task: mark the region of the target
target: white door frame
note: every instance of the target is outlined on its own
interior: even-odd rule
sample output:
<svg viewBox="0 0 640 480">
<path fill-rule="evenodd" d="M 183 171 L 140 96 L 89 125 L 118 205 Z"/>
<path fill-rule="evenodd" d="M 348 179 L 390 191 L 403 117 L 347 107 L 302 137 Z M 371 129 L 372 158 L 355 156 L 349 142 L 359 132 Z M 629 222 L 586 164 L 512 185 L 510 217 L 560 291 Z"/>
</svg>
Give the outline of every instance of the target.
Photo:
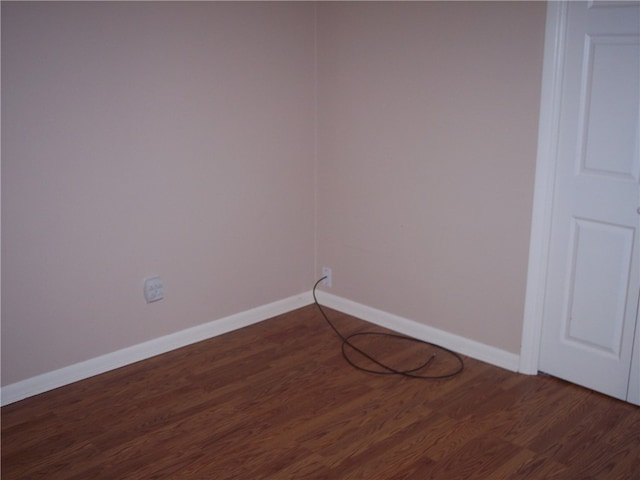
<svg viewBox="0 0 640 480">
<path fill-rule="evenodd" d="M 523 326 L 519 366 L 519 372 L 527 374 L 538 374 L 540 345 L 545 299 L 551 229 L 551 218 L 556 171 L 558 139 L 557 135 L 560 116 L 560 91 L 561 93 L 568 6 L 567 1 L 557 2 L 547 2 L 547 9 L 538 140 L 529 255 Z"/>
</svg>

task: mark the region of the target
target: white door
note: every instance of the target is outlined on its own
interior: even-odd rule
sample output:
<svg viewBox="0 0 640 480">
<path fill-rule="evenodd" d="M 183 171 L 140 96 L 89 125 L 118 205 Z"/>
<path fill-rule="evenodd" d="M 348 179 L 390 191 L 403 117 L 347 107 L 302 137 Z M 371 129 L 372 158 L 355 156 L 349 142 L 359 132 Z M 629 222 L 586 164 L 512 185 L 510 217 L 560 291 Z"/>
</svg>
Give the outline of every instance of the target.
<svg viewBox="0 0 640 480">
<path fill-rule="evenodd" d="M 640 403 L 640 371 L 637 364 L 640 353 L 634 347 L 640 285 L 640 143 L 640 2 L 568 2 L 562 64 L 555 176 L 539 367 L 542 371 L 615 397 Z"/>
</svg>

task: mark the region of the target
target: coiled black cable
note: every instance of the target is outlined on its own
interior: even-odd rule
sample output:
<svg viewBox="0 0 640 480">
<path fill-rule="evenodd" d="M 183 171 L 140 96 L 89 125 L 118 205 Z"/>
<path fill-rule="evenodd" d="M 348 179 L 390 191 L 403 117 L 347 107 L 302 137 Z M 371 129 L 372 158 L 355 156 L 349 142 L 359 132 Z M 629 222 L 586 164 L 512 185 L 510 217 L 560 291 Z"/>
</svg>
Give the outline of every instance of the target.
<svg viewBox="0 0 640 480">
<path fill-rule="evenodd" d="M 315 304 L 327 323 L 335 333 L 342 340 L 342 355 L 346 361 L 356 369 L 369 373 L 381 375 L 398 375 L 411 378 L 426 379 L 432 380 L 449 378 L 459 374 L 464 370 L 464 361 L 460 355 L 450 350 L 435 344 L 403 335 L 391 333 L 375 332 L 368 331 L 364 332 L 359 332 L 346 336 L 341 333 L 331 321 L 317 299 L 316 290 L 321 281 L 327 277 L 322 277 L 315 284 L 312 291 Z M 450 356 L 454 361 L 454 366 L 449 370 L 443 372 L 431 374 L 419 372 L 430 366 L 437 356 L 436 352 L 432 353 L 422 364 L 417 367 L 409 369 L 399 369 L 391 367 L 355 345 L 350 340 L 358 336 L 375 336 L 392 338 L 410 342 L 423 344 L 433 348 L 444 355 Z M 348 348 L 358 353 L 379 367 L 379 369 L 366 368 L 357 364 L 351 359 L 347 353 Z"/>
</svg>

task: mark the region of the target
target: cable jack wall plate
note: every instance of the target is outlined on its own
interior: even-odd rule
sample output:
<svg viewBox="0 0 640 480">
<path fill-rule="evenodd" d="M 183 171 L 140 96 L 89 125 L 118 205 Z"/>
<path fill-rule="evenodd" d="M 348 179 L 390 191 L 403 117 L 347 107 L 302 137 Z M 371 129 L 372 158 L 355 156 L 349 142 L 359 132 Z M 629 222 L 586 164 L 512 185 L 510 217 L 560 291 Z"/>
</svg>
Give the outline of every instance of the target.
<svg viewBox="0 0 640 480">
<path fill-rule="evenodd" d="M 326 277 L 322 280 L 322 285 L 327 287 L 331 287 L 332 285 L 332 272 L 331 268 L 327 267 L 323 267 L 322 270 L 322 277 Z"/>
<path fill-rule="evenodd" d="M 149 277 L 144 280 L 144 294 L 146 302 L 150 303 L 158 301 L 164 298 L 164 288 L 162 279 L 158 276 L 153 277 Z"/>
</svg>

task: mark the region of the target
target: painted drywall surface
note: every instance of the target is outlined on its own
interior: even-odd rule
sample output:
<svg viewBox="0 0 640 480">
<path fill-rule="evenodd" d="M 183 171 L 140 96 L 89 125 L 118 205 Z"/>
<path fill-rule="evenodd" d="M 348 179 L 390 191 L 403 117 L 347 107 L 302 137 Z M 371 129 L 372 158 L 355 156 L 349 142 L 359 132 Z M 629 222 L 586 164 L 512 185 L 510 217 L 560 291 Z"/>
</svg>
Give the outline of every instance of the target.
<svg viewBox="0 0 640 480">
<path fill-rule="evenodd" d="M 314 7 L 305 3 L 68 3 L 2 3 L 2 381 L 4 385 L 309 290 L 313 269 Z M 160 274 L 165 282 L 165 300 L 147 305 L 143 297 L 143 278 Z"/>
<path fill-rule="evenodd" d="M 313 251 L 312 161 L 314 100 L 318 102 L 317 263 L 334 268 L 334 294 L 515 352 L 518 348 L 522 314 L 544 18 L 543 4 L 430 4 L 319 4 L 319 98 L 313 99 L 313 6 L 309 4 L 103 5 L 3 4 L 2 327 L 3 385 L 308 289 Z M 142 301 L 142 277 L 160 273 L 165 279 L 167 299 L 149 306 Z"/>
<path fill-rule="evenodd" d="M 519 352 L 523 313 L 534 173 L 545 17 L 545 6 L 543 2 L 483 3 L 385 2 L 322 3 L 318 11 L 318 258 L 317 272 L 324 265 L 333 267 L 333 294 L 514 353 Z"/>
</svg>

